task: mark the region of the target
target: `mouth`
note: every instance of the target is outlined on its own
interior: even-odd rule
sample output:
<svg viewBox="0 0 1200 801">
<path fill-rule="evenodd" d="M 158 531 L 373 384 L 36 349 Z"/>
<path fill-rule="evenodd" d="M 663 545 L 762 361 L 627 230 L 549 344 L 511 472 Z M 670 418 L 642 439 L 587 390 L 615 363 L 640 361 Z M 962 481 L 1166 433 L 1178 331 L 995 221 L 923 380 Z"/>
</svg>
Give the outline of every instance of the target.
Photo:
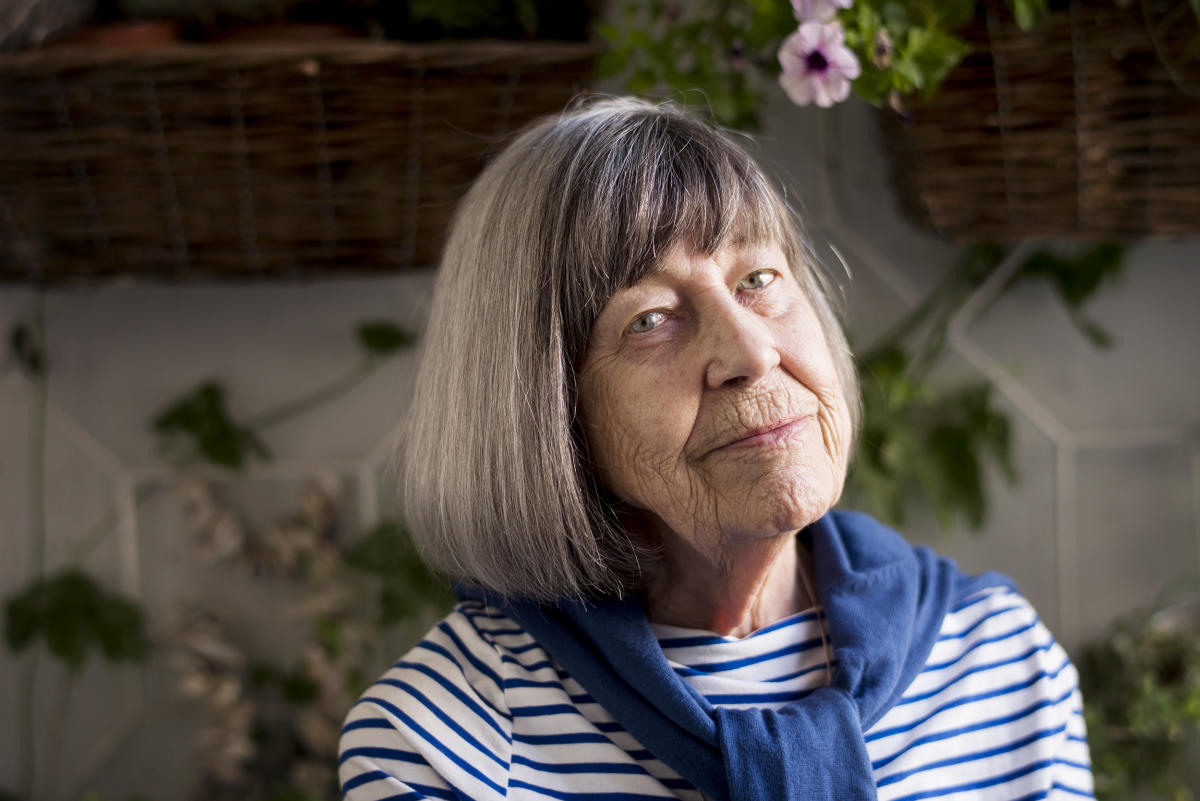
<svg viewBox="0 0 1200 801">
<path fill-rule="evenodd" d="M 742 432 L 710 450 L 706 456 L 721 452 L 767 448 L 775 446 L 794 438 L 805 430 L 812 418 L 811 414 L 776 421 L 757 428 Z"/>
</svg>

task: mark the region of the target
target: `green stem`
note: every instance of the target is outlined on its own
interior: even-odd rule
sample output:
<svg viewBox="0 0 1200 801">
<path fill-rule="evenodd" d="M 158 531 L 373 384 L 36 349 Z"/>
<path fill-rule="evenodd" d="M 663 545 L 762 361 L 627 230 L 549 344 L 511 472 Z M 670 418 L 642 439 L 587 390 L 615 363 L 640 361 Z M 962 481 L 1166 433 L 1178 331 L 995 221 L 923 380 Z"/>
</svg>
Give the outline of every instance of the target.
<svg viewBox="0 0 1200 801">
<path fill-rule="evenodd" d="M 916 354 L 909 362 L 908 374 L 915 378 L 923 377 L 936 362 L 943 349 L 950 320 L 968 294 L 981 284 L 999 265 L 1002 261 L 992 249 L 983 246 L 969 247 L 961 253 L 931 293 L 915 308 L 875 341 L 862 358 L 861 362 L 868 363 L 886 348 L 893 347 L 925 326 L 927 332 Z"/>
<path fill-rule="evenodd" d="M 931 314 L 950 297 L 956 294 L 962 281 L 961 263 L 964 256 L 960 256 L 958 261 L 943 275 L 939 283 L 918 305 L 881 335 L 864 351 L 861 361 L 868 362 L 879 355 L 883 350 L 894 346 L 920 328 Z"/>
<path fill-rule="evenodd" d="M 63 665 L 56 687 L 54 706 L 49 720 L 46 743 L 47 765 L 47 785 L 43 796 L 46 801 L 54 801 L 57 791 L 57 783 L 59 776 L 58 758 L 62 751 L 66 717 L 69 710 L 70 695 L 75 676 L 71 669 Z"/>
<path fill-rule="evenodd" d="M 22 663 L 17 698 L 19 712 L 17 716 L 18 738 L 20 751 L 19 764 L 19 787 L 21 798 L 33 799 L 36 770 L 36 753 L 34 737 L 34 694 L 36 686 L 37 667 L 39 650 L 35 647 L 30 650 Z"/>
<path fill-rule="evenodd" d="M 1149 0 L 1141 0 L 1140 5 L 1144 22 L 1157 58 L 1171 80 L 1179 90 L 1193 97 L 1200 97 L 1200 86 L 1191 82 L 1171 59 L 1167 53 L 1162 38 L 1162 33 L 1154 27 L 1150 18 Z"/>
<path fill-rule="evenodd" d="M 35 298 L 31 329 L 32 347 L 42 354 L 41 368 L 33 371 L 31 378 L 34 390 L 31 407 L 30 444 L 29 516 L 30 534 L 30 571 L 35 580 L 45 575 L 45 512 L 44 479 L 47 384 L 44 350 L 45 336 L 44 293 L 39 291 Z"/>
<path fill-rule="evenodd" d="M 326 403 L 353 388 L 381 366 L 383 360 L 367 356 L 360 364 L 344 375 L 305 395 L 277 406 L 248 419 L 245 426 L 260 432 Z"/>
<path fill-rule="evenodd" d="M 45 497 L 44 486 L 47 389 L 45 344 L 45 292 L 39 289 L 34 296 L 30 335 L 32 348 L 37 357 L 30 376 L 33 386 L 33 396 L 31 401 L 29 499 L 30 573 L 34 582 L 45 576 Z M 23 663 L 19 685 L 17 727 L 21 752 L 20 785 L 26 797 L 31 799 L 36 781 L 36 761 L 34 696 L 36 691 L 37 669 L 37 653 L 35 649 Z"/>
<path fill-rule="evenodd" d="M 1181 15 L 1186 12 L 1190 12 L 1190 4 L 1186 0 L 1182 0 L 1170 11 L 1165 15 L 1162 21 L 1157 27 L 1153 29 L 1155 34 L 1160 36 L 1170 31 Z"/>
</svg>

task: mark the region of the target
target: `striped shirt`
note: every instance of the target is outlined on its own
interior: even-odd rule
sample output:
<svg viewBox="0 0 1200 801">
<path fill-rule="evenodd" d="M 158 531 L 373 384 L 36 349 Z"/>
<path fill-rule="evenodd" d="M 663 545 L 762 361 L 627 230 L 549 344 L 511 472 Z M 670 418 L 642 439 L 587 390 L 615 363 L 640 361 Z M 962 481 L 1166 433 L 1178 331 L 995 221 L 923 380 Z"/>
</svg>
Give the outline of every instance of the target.
<svg viewBox="0 0 1200 801">
<path fill-rule="evenodd" d="M 602 801 L 673 798 L 701 800 L 704 796 L 634 739 L 516 623 L 477 602 L 464 602 L 362 696 L 350 712 L 341 737 L 339 777 L 345 801 L 432 799 Z M 977 801 L 1028 801 L 1092 797 L 1092 781 L 1076 670 L 1023 596 L 998 587 L 972 595 L 947 614 L 926 665 L 895 706 L 864 734 L 880 801 L 911 801 L 939 797 Z M 714 705 L 781 707 L 828 683 L 830 669 L 821 610 L 814 607 L 739 639 L 661 625 L 651 625 L 673 670 Z"/>
</svg>

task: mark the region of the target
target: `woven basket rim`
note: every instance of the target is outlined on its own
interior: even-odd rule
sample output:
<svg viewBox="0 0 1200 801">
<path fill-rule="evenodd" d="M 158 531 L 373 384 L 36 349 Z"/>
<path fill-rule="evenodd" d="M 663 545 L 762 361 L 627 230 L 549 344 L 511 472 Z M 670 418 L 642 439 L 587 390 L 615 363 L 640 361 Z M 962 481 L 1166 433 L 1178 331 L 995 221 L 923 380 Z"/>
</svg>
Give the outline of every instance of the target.
<svg viewBox="0 0 1200 801">
<path fill-rule="evenodd" d="M 412 42 L 348 38 L 298 42 L 276 41 L 194 43 L 182 42 L 146 50 L 130 50 L 82 45 L 63 45 L 0 55 L 0 71 L 58 70 L 85 67 L 153 67 L 208 63 L 230 67 L 259 65 L 304 58 L 330 63 L 364 64 L 388 62 L 418 67 L 467 68 L 511 61 L 526 65 L 549 64 L 595 57 L 605 49 L 599 43 L 549 40 L 506 40 L 484 39 L 442 40 L 434 42 Z"/>
</svg>

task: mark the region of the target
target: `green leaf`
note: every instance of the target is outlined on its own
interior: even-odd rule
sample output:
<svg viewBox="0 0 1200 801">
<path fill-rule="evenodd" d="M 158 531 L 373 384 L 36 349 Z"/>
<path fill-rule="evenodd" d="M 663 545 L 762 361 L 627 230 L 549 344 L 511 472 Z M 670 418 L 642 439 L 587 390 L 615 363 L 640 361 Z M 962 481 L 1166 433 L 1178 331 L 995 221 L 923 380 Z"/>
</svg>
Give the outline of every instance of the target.
<svg viewBox="0 0 1200 801">
<path fill-rule="evenodd" d="M 943 516 L 943 525 L 949 525 L 949 515 L 959 511 L 973 528 L 979 528 L 983 524 L 986 506 L 981 476 L 980 464 L 974 448 L 970 432 L 960 427 L 944 424 L 935 427 L 929 437 L 929 443 L 940 464 L 944 483 L 942 490 L 942 502 L 940 512 Z"/>
<path fill-rule="evenodd" d="M 601 23 L 594 26 L 595 30 L 599 37 L 610 43 L 617 43 L 622 39 L 621 32 L 619 27 L 610 23 Z"/>
<path fill-rule="evenodd" d="M 357 330 L 357 336 L 361 345 L 372 355 L 379 356 L 389 355 L 400 349 L 410 347 L 416 343 L 417 339 L 414 334 L 394 324 L 387 322 L 371 322 L 360 324 Z"/>
<path fill-rule="evenodd" d="M 1189 798 L 1185 780 L 1189 744 L 1200 732 L 1200 639 L 1186 626 L 1162 629 L 1147 612 L 1137 611 L 1115 622 L 1101 637 L 1086 644 L 1078 661 L 1081 689 L 1088 696 L 1086 715 L 1097 796 L 1102 801 L 1121 801 L 1132 798 Z"/>
<path fill-rule="evenodd" d="M 940 15 L 941 21 L 947 31 L 953 31 L 969 23 L 974 17 L 976 5 L 975 0 L 944 0 L 939 6 L 938 10 Z"/>
<path fill-rule="evenodd" d="M 886 2 L 882 7 L 881 16 L 885 23 L 896 25 L 907 25 L 909 22 L 909 15 L 907 10 L 903 4 L 896 2 Z"/>
<path fill-rule="evenodd" d="M 414 611 L 409 594 L 398 584 L 392 581 L 385 580 L 381 588 L 379 605 L 380 617 L 380 624 L 385 628 L 402 622 L 410 617 Z"/>
<path fill-rule="evenodd" d="M 320 689 L 318 684 L 302 672 L 297 670 L 282 677 L 279 683 L 280 690 L 284 698 L 291 704 L 302 705 L 310 703 L 318 697 Z"/>
<path fill-rule="evenodd" d="M 35 377 L 44 376 L 46 367 L 46 360 L 44 351 L 33 330 L 27 323 L 22 322 L 13 326 L 10 332 L 10 349 L 15 359 L 27 375 Z"/>
<path fill-rule="evenodd" d="M 605 51 L 596 61 L 593 74 L 595 79 L 601 80 L 618 75 L 625 71 L 629 60 L 629 51 L 623 47 Z"/>
<path fill-rule="evenodd" d="M 643 68 L 635 71 L 628 81 L 627 86 L 628 91 L 634 94 L 643 94 L 658 85 L 658 75 L 654 70 L 647 68 Z"/>
<path fill-rule="evenodd" d="M 377 575 L 393 575 L 404 572 L 412 561 L 418 559 L 407 529 L 399 520 L 386 519 L 381 521 L 368 531 L 358 543 L 345 554 L 345 561 L 357 569 Z"/>
<path fill-rule="evenodd" d="M 904 92 L 919 89 L 925 84 L 925 77 L 918 64 L 911 58 L 904 56 L 894 59 L 892 68 L 895 73 L 904 79 L 906 83 L 900 91 Z"/>
<path fill-rule="evenodd" d="M 1048 0 L 1009 0 L 1010 4 L 1019 27 L 1024 31 L 1031 31 L 1049 11 Z"/>
<path fill-rule="evenodd" d="M 281 680 L 281 674 L 273 667 L 264 663 L 255 663 L 250 666 L 248 673 L 248 679 L 251 687 L 257 690 L 261 690 L 268 686 L 275 684 Z"/>
<path fill-rule="evenodd" d="M 143 661 L 147 654 L 148 644 L 144 631 L 142 611 L 139 606 L 125 599 L 113 597 L 97 602 L 95 624 L 96 638 L 105 656 L 112 661 Z"/>
<path fill-rule="evenodd" d="M 411 617 L 414 612 L 432 607 L 437 608 L 448 607 L 454 599 L 445 582 L 427 569 L 421 561 L 404 525 L 397 520 L 383 520 L 369 531 L 344 557 L 349 565 L 379 577 L 381 581 L 379 605 L 381 621 L 385 626 L 400 622 Z"/>
<path fill-rule="evenodd" d="M 184 442 L 195 452 L 214 464 L 236 470 L 242 470 L 252 457 L 264 460 L 271 458 L 267 448 L 252 430 L 238 425 L 231 419 L 226 409 L 224 388 L 218 383 L 209 381 L 205 383 L 170 406 L 153 420 L 152 427 L 168 444 L 177 441 Z"/>
<path fill-rule="evenodd" d="M 408 0 L 408 14 L 411 21 L 416 22 L 423 21 L 436 23 L 448 33 L 459 31 L 469 32 L 476 29 L 503 29 L 506 19 L 497 0 Z"/>
<path fill-rule="evenodd" d="M 539 24 L 539 15 L 538 6 L 536 0 L 515 0 L 515 13 L 517 21 L 521 28 L 527 36 L 534 36 L 537 32 Z"/>
<path fill-rule="evenodd" d="M 343 684 L 346 694 L 351 698 L 357 698 L 361 696 L 372 683 L 372 679 L 368 677 L 364 671 L 356 667 L 352 667 L 347 669 Z"/>
<path fill-rule="evenodd" d="M 334 655 L 340 655 L 344 646 L 342 623 L 332 618 L 323 618 L 317 621 L 316 628 L 318 641 L 327 651 Z"/>
<path fill-rule="evenodd" d="M 1124 272 L 1124 251 L 1121 245 L 1105 243 L 1093 246 L 1075 256 L 1062 256 L 1050 250 L 1038 250 L 1025 261 L 1011 281 L 1010 285 L 1032 281 L 1045 281 L 1052 286 L 1066 307 L 1071 320 L 1085 337 L 1097 347 L 1110 348 L 1114 340 L 1100 325 L 1084 316 L 1083 307 L 1104 287 L 1117 281 Z"/>
<path fill-rule="evenodd" d="M 923 89 L 927 97 L 933 94 L 947 75 L 970 51 L 969 45 L 964 41 L 943 31 L 931 30 L 921 40 L 921 47 L 910 54 L 917 63 L 924 77 Z"/>
<path fill-rule="evenodd" d="M 52 654 L 63 661 L 73 670 L 81 669 L 92 652 L 99 651 L 111 661 L 142 661 L 148 652 L 144 616 L 140 607 L 128 600 L 105 592 L 88 575 L 77 569 L 68 569 L 45 579 L 35 581 L 22 592 L 8 599 L 5 608 L 7 644 L 13 653 L 20 653 L 40 638 Z"/>
</svg>

